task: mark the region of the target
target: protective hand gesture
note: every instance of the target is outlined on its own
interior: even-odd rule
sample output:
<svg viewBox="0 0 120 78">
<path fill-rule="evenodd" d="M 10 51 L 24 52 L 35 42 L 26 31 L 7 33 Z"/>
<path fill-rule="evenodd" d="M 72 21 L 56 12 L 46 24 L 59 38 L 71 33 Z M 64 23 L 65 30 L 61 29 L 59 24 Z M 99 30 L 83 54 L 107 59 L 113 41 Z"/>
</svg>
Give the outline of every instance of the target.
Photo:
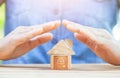
<svg viewBox="0 0 120 78">
<path fill-rule="evenodd" d="M 23 55 L 24 54 L 31 50 L 39 45 L 43 44 L 51 40 L 53 36 L 51 33 L 46 33 L 49 32 L 57 28 L 59 28 L 57 27 L 61 24 L 60 23 L 59 21 L 53 21 L 55 22 L 51 22 L 39 25 L 26 27 L 24 26 L 20 26 L 13 31 L 4 38 L 0 40 L 0 59 L 2 60 L 6 60 L 16 58 Z"/>
<path fill-rule="evenodd" d="M 66 28 L 72 32 L 74 32 L 74 34 L 75 38 L 79 40 L 81 42 L 87 45 L 94 53 L 100 57 L 105 61 L 112 64 L 116 65 L 120 65 L 120 45 L 119 45 L 120 43 L 119 43 L 111 36 L 109 32 L 108 32 L 104 29 L 99 29 L 86 26 L 81 25 L 76 23 L 65 20 L 64 19 L 63 24 Z"/>
</svg>

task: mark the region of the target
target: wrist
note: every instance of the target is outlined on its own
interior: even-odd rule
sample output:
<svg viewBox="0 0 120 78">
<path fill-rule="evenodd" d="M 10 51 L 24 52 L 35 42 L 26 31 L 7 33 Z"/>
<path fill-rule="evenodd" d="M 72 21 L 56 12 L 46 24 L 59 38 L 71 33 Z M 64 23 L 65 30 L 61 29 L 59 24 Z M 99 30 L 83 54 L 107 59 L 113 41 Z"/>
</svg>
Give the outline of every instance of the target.
<svg viewBox="0 0 120 78">
<path fill-rule="evenodd" d="M 114 65 L 120 65 L 120 46 L 119 42 L 114 40 L 110 46 L 109 44 L 109 50 L 110 48 L 109 52 L 110 50 L 109 55 L 110 53 L 110 58 L 109 63 L 110 63 Z"/>
</svg>

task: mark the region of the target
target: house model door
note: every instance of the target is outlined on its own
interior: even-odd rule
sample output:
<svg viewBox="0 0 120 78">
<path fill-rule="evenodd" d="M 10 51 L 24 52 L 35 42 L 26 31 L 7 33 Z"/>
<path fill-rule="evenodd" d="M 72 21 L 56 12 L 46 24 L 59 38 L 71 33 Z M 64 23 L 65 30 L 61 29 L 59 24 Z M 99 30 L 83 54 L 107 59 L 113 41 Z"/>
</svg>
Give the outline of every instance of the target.
<svg viewBox="0 0 120 78">
<path fill-rule="evenodd" d="M 59 69 L 63 70 L 68 69 L 68 56 L 54 56 L 54 69 Z"/>
</svg>

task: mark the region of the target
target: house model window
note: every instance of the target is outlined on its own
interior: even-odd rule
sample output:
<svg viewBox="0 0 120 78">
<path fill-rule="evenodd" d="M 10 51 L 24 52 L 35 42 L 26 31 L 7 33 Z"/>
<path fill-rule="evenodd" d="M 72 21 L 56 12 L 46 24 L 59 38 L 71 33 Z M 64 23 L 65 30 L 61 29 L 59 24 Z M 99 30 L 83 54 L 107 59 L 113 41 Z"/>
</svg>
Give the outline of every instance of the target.
<svg viewBox="0 0 120 78">
<path fill-rule="evenodd" d="M 71 69 L 71 56 L 75 54 L 73 50 L 72 49 L 72 40 L 62 40 L 56 44 L 48 53 L 48 54 L 52 55 L 50 56 L 51 60 L 50 58 L 51 64 L 51 69 L 58 70 L 66 70 Z"/>
</svg>

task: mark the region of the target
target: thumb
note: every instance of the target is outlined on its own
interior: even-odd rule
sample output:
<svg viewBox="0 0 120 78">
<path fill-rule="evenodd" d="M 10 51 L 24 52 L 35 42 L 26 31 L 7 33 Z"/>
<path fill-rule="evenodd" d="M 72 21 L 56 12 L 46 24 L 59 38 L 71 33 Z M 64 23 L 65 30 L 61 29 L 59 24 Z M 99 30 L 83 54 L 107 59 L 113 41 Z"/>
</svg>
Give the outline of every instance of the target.
<svg viewBox="0 0 120 78">
<path fill-rule="evenodd" d="M 46 33 L 41 35 L 40 35 L 36 37 L 21 45 L 17 46 L 15 50 L 14 51 L 14 55 L 12 55 L 10 59 L 12 58 L 12 59 L 20 56 L 23 55 L 34 48 L 49 41 L 53 38 L 53 35 L 50 33 Z"/>
<path fill-rule="evenodd" d="M 81 42 L 85 44 L 92 50 L 93 50 L 97 47 L 96 42 L 89 37 L 82 34 L 75 33 L 74 35 L 76 39 L 77 39 Z"/>
<path fill-rule="evenodd" d="M 30 40 L 29 46 L 30 44 L 30 49 L 36 48 L 35 47 L 43 44 L 49 41 L 53 38 L 53 35 L 50 33 L 47 33 L 40 35 Z"/>
<path fill-rule="evenodd" d="M 87 42 L 87 37 L 82 34 L 74 33 L 75 38 L 81 42 L 86 44 Z"/>
</svg>

